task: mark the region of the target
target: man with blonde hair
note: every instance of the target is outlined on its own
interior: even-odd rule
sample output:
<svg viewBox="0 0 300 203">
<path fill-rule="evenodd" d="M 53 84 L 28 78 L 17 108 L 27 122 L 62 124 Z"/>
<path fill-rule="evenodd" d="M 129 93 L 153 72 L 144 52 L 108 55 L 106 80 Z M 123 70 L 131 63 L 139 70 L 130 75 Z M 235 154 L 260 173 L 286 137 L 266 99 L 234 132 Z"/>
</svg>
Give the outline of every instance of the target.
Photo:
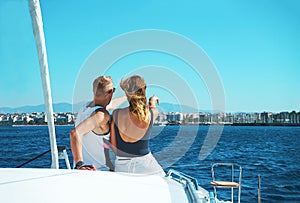
<svg viewBox="0 0 300 203">
<path fill-rule="evenodd" d="M 111 103 L 113 92 L 114 94 L 115 89 L 113 85 L 112 78 L 109 76 L 100 76 L 94 80 L 93 85 L 93 92 L 94 96 L 93 100 L 87 103 L 79 110 L 75 124 L 75 128 L 70 132 L 70 141 L 74 163 L 74 168 L 84 170 L 115 170 L 110 160 L 109 155 L 109 145 L 105 142 L 109 139 L 110 125 L 110 115 L 107 110 L 107 106 Z"/>
</svg>

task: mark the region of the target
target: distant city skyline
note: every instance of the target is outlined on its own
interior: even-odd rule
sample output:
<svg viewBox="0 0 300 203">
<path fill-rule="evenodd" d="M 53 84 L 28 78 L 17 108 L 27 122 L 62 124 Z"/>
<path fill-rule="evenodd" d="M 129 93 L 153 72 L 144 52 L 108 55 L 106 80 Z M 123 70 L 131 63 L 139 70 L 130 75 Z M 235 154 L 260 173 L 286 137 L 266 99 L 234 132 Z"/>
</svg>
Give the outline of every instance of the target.
<svg viewBox="0 0 300 203">
<path fill-rule="evenodd" d="M 148 83 L 147 93 L 149 97 L 154 94 L 159 96 L 162 103 L 170 103 L 186 105 L 197 109 L 212 110 L 212 93 L 205 73 L 197 74 L 189 62 L 179 56 L 152 50 L 144 50 L 121 56 L 108 67 L 99 67 L 93 66 L 93 70 L 84 69 L 89 58 L 105 44 L 118 36 L 142 30 L 163 30 L 177 34 L 198 45 L 212 62 L 219 77 L 224 91 L 226 112 L 269 112 L 300 111 L 299 77 L 300 73 L 300 53 L 298 49 L 300 45 L 300 2 L 296 0 L 279 1 L 267 0 L 263 1 L 255 0 L 249 2 L 234 0 L 229 2 L 218 0 L 206 2 L 194 0 L 182 1 L 131 1 L 106 2 L 94 0 L 70 2 L 54 0 L 50 1 L 40 0 L 43 18 L 48 56 L 53 103 L 65 102 L 70 103 L 78 103 L 74 95 L 78 94 L 80 101 L 92 100 L 91 82 L 99 74 L 112 75 L 117 90 L 115 96 L 122 96 L 122 91 L 119 87 L 118 83 L 124 76 L 139 73 L 143 75 Z M 26 0 L 2 0 L 0 4 L 0 107 L 9 107 L 14 108 L 22 106 L 43 104 L 43 96 L 37 56 L 33 35 L 28 6 Z M 87 74 L 86 79 L 82 85 L 83 90 L 77 91 L 81 86 L 80 80 L 83 74 Z M 124 48 L 129 45 L 123 42 L 114 51 Z M 100 64 L 107 62 L 108 58 L 99 58 Z M 176 48 L 176 43 L 168 46 Z M 182 47 L 183 52 L 189 51 Z"/>
<path fill-rule="evenodd" d="M 190 113 L 168 112 L 160 112 L 154 122 L 154 124 L 162 126 L 167 125 L 249 125 L 270 126 L 274 125 L 281 126 L 300 126 L 300 112 L 289 112 L 272 113 L 268 112 L 256 113 L 211 113 L 207 112 L 197 113 Z M 0 113 L 0 126 L 21 125 L 45 125 L 47 122 L 47 117 L 45 112 L 34 112 L 30 113 L 18 113 L 6 114 Z M 67 112 L 61 112 L 59 113 L 54 113 L 54 120 L 55 124 L 59 125 L 74 124 L 76 117 L 77 113 Z"/>
</svg>

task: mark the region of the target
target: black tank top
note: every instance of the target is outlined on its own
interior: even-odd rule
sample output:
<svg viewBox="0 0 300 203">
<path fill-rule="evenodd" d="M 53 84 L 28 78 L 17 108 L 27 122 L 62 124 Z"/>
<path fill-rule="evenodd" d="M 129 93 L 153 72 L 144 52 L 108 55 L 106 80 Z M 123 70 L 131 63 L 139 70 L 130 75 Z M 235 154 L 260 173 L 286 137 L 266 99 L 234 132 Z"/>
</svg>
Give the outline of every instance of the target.
<svg viewBox="0 0 300 203">
<path fill-rule="evenodd" d="M 153 113 L 151 109 L 150 110 L 151 118 L 149 126 L 144 136 L 139 140 L 135 142 L 126 142 L 121 138 L 118 127 L 117 128 L 118 116 L 119 111 L 116 111 L 115 121 L 114 125 L 116 137 L 117 153 L 116 155 L 118 156 L 125 157 L 136 157 L 145 155 L 149 153 L 150 152 L 149 147 L 149 142 L 151 130 L 153 123 Z"/>
</svg>

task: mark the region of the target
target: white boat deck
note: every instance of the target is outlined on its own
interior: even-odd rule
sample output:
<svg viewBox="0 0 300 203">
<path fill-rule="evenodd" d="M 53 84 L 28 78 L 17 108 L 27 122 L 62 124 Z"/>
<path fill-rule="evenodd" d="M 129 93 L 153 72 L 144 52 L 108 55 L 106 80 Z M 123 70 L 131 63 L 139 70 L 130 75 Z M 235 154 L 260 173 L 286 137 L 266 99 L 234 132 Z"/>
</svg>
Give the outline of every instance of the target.
<svg viewBox="0 0 300 203">
<path fill-rule="evenodd" d="M 120 173 L 97 171 L 88 171 L 57 169 L 28 169 L 24 168 L 20 169 L 0 168 L 0 192 L 1 202 L 20 202 L 24 203 L 28 202 L 32 203 L 63 202 L 100 202 L 111 203 L 128 202 L 132 203 L 137 202 L 149 202 L 153 203 L 164 202 L 181 202 L 179 203 L 189 202 L 181 183 L 173 181 L 166 177 L 153 176 L 132 175 Z"/>
</svg>

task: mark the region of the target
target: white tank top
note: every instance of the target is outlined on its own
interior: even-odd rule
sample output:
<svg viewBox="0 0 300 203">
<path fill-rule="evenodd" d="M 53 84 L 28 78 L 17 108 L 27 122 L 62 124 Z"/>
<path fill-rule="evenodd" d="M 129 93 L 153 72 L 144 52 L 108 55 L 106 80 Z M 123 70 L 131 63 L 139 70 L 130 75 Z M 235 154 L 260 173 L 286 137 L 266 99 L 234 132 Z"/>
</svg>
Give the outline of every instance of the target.
<svg viewBox="0 0 300 203">
<path fill-rule="evenodd" d="M 86 164 L 90 164 L 94 165 L 97 169 L 98 170 L 109 170 L 109 168 L 105 165 L 106 161 L 104 151 L 103 142 L 103 138 L 105 138 L 109 139 L 109 134 L 105 136 L 101 136 L 97 135 L 91 131 L 87 134 L 83 136 L 82 141 L 82 152 L 83 160 Z M 103 108 L 102 106 L 88 107 L 91 102 L 87 102 L 83 107 L 81 107 L 79 111 L 76 119 L 75 126 L 76 126 L 91 115 L 96 109 Z"/>
</svg>

